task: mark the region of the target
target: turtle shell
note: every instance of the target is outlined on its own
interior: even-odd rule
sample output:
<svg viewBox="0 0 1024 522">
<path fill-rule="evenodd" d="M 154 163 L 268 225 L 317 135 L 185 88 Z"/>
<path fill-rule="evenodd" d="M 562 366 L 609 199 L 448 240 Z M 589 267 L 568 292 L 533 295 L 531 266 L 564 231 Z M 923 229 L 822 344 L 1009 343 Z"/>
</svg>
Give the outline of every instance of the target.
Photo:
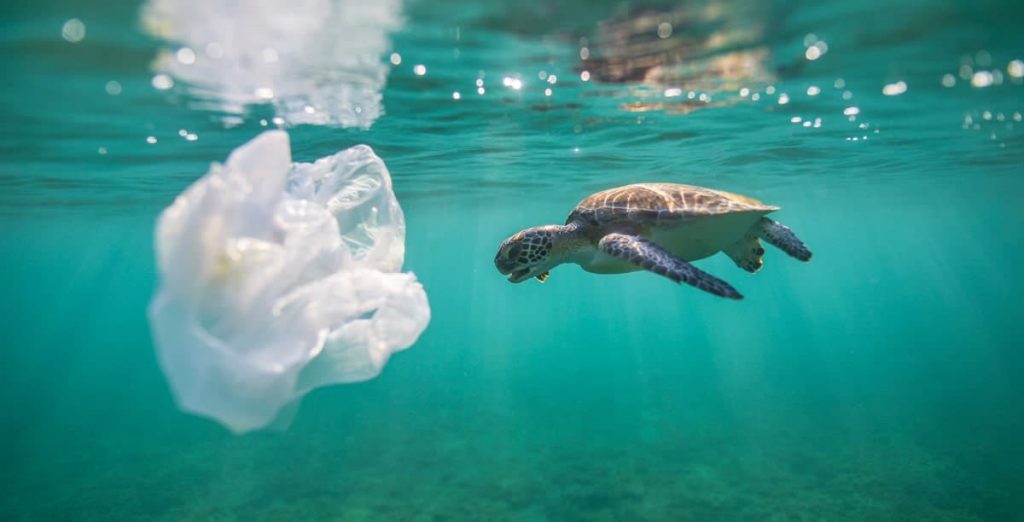
<svg viewBox="0 0 1024 522">
<path fill-rule="evenodd" d="M 598 192 L 582 200 L 570 214 L 566 223 L 576 222 L 584 225 L 599 226 L 623 222 L 633 223 L 646 227 L 739 212 L 755 212 L 766 213 L 779 209 L 752 198 L 727 192 L 688 185 L 664 183 L 644 183 L 623 186 Z"/>
</svg>

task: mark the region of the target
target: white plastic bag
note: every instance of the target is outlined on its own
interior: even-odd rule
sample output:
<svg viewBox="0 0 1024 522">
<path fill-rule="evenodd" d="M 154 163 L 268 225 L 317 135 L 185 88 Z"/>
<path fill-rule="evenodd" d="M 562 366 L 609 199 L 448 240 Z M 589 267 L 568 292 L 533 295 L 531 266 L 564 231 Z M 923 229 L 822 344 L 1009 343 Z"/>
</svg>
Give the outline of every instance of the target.
<svg viewBox="0 0 1024 522">
<path fill-rule="evenodd" d="M 379 373 L 392 352 L 411 346 L 429 322 L 430 312 L 425 292 L 412 273 L 399 273 L 404 259 L 404 219 L 385 166 L 368 146 L 358 146 L 309 164 L 292 164 L 287 133 L 270 130 L 234 151 L 224 165 L 214 164 L 209 173 L 192 185 L 161 213 L 156 230 L 156 251 L 161 285 L 148 310 L 160 362 L 181 409 L 216 419 L 236 433 L 263 427 L 275 420 L 281 410 L 317 386 L 370 379 Z"/>
</svg>

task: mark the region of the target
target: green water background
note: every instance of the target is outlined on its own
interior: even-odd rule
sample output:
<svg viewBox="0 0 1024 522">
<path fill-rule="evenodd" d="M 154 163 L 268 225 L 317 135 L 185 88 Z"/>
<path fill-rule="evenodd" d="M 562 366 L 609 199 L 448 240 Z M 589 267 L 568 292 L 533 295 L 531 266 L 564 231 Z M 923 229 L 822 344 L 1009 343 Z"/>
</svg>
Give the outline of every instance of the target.
<svg viewBox="0 0 1024 522">
<path fill-rule="evenodd" d="M 910 3 L 877 17 L 879 5 L 775 4 L 776 25 L 766 42 L 778 56 L 800 53 L 803 34 L 816 31 L 831 42 L 826 58 L 776 83 L 795 96 L 790 105 L 746 103 L 680 115 L 622 112 L 614 95 L 627 87 L 569 84 L 553 107 L 509 94 L 451 104 L 452 85 L 471 85 L 479 70 L 531 73 L 542 67 L 571 75 L 575 45 L 549 36 L 561 23 L 585 28 L 615 9 L 568 5 L 550 16 L 503 15 L 504 5 L 461 10 L 419 3 L 408 8 L 406 28 L 392 36 L 407 64 L 427 62 L 435 72 L 422 79 L 396 68 L 383 94 L 387 113 L 368 131 L 302 127 L 291 130 L 296 159 L 309 160 L 357 143 L 370 143 L 390 167 L 408 224 L 407 263 L 429 292 L 434 319 L 415 347 L 394 357 L 378 380 L 319 390 L 305 398 L 289 430 L 233 436 L 212 422 L 178 412 L 154 356 L 144 311 L 155 285 L 151 232 L 156 214 L 213 162 L 263 129 L 252 119 L 232 130 L 149 86 L 149 63 L 158 45 L 136 30 L 137 6 L 130 2 L 87 6 L 58 2 L 5 7 L 2 55 L 9 88 L 3 98 L 0 287 L 5 361 L 0 367 L 0 518 L 7 520 L 720 520 L 1010 520 L 1022 518 L 1024 405 L 1021 340 L 1024 241 L 1022 129 L 994 119 L 1024 109 L 1021 85 L 944 89 L 938 80 L 983 48 L 997 65 L 1024 55 L 1013 4 Z M 561 222 L 576 201 L 599 188 L 643 180 L 687 182 L 745 193 L 784 207 L 777 216 L 810 244 L 816 257 L 803 265 L 770 248 L 763 272 L 751 277 L 720 256 L 699 265 L 734 284 L 747 299 L 730 302 L 641 273 L 601 278 L 568 266 L 554 270 L 547 284 L 510 285 L 493 270 L 496 243 L 522 226 Z M 842 76 L 875 135 L 856 144 L 832 81 Z M 85 19 L 91 35 L 76 48 L 59 39 L 60 24 L 72 15 Z M 902 97 L 883 97 L 880 86 L 902 78 L 911 86 Z M 455 23 L 470 41 L 454 59 L 450 30 Z M 821 130 L 790 124 L 793 115 L 825 117 Z M 102 91 L 109 78 L 122 82 L 125 93 L 115 99 Z M 197 130 L 198 142 L 172 139 L 180 127 Z M 823 86 L 821 98 L 796 96 L 811 83 Z M 963 129 L 965 114 L 983 126 Z"/>
</svg>

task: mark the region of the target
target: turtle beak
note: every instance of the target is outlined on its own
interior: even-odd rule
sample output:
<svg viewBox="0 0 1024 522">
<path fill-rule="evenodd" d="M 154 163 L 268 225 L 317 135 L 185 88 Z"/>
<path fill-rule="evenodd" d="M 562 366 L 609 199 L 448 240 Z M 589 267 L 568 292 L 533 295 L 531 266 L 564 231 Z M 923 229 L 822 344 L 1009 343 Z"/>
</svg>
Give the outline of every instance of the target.
<svg viewBox="0 0 1024 522">
<path fill-rule="evenodd" d="M 518 270 L 512 271 L 508 278 L 509 281 L 513 283 L 519 283 L 529 278 L 530 274 L 530 268 L 524 268 Z"/>
<path fill-rule="evenodd" d="M 530 267 L 518 268 L 516 264 L 505 259 L 499 255 L 499 256 L 495 258 L 495 265 L 498 271 L 503 275 L 507 275 L 510 282 L 517 283 L 524 281 L 530 276 L 531 269 Z"/>
<path fill-rule="evenodd" d="M 495 259 L 495 265 L 500 274 L 505 275 L 512 273 L 515 265 L 508 262 L 503 258 L 499 255 Z"/>
</svg>

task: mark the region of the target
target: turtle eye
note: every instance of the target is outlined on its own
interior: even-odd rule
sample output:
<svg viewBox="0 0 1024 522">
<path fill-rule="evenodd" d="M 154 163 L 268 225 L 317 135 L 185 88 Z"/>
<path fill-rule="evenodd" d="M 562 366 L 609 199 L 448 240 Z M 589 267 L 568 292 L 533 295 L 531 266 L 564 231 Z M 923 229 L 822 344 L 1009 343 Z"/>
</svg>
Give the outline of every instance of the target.
<svg viewBox="0 0 1024 522">
<path fill-rule="evenodd" d="M 507 256 L 509 259 L 513 259 L 518 258 L 520 253 L 522 249 L 521 245 L 515 244 L 508 249 Z"/>
</svg>

